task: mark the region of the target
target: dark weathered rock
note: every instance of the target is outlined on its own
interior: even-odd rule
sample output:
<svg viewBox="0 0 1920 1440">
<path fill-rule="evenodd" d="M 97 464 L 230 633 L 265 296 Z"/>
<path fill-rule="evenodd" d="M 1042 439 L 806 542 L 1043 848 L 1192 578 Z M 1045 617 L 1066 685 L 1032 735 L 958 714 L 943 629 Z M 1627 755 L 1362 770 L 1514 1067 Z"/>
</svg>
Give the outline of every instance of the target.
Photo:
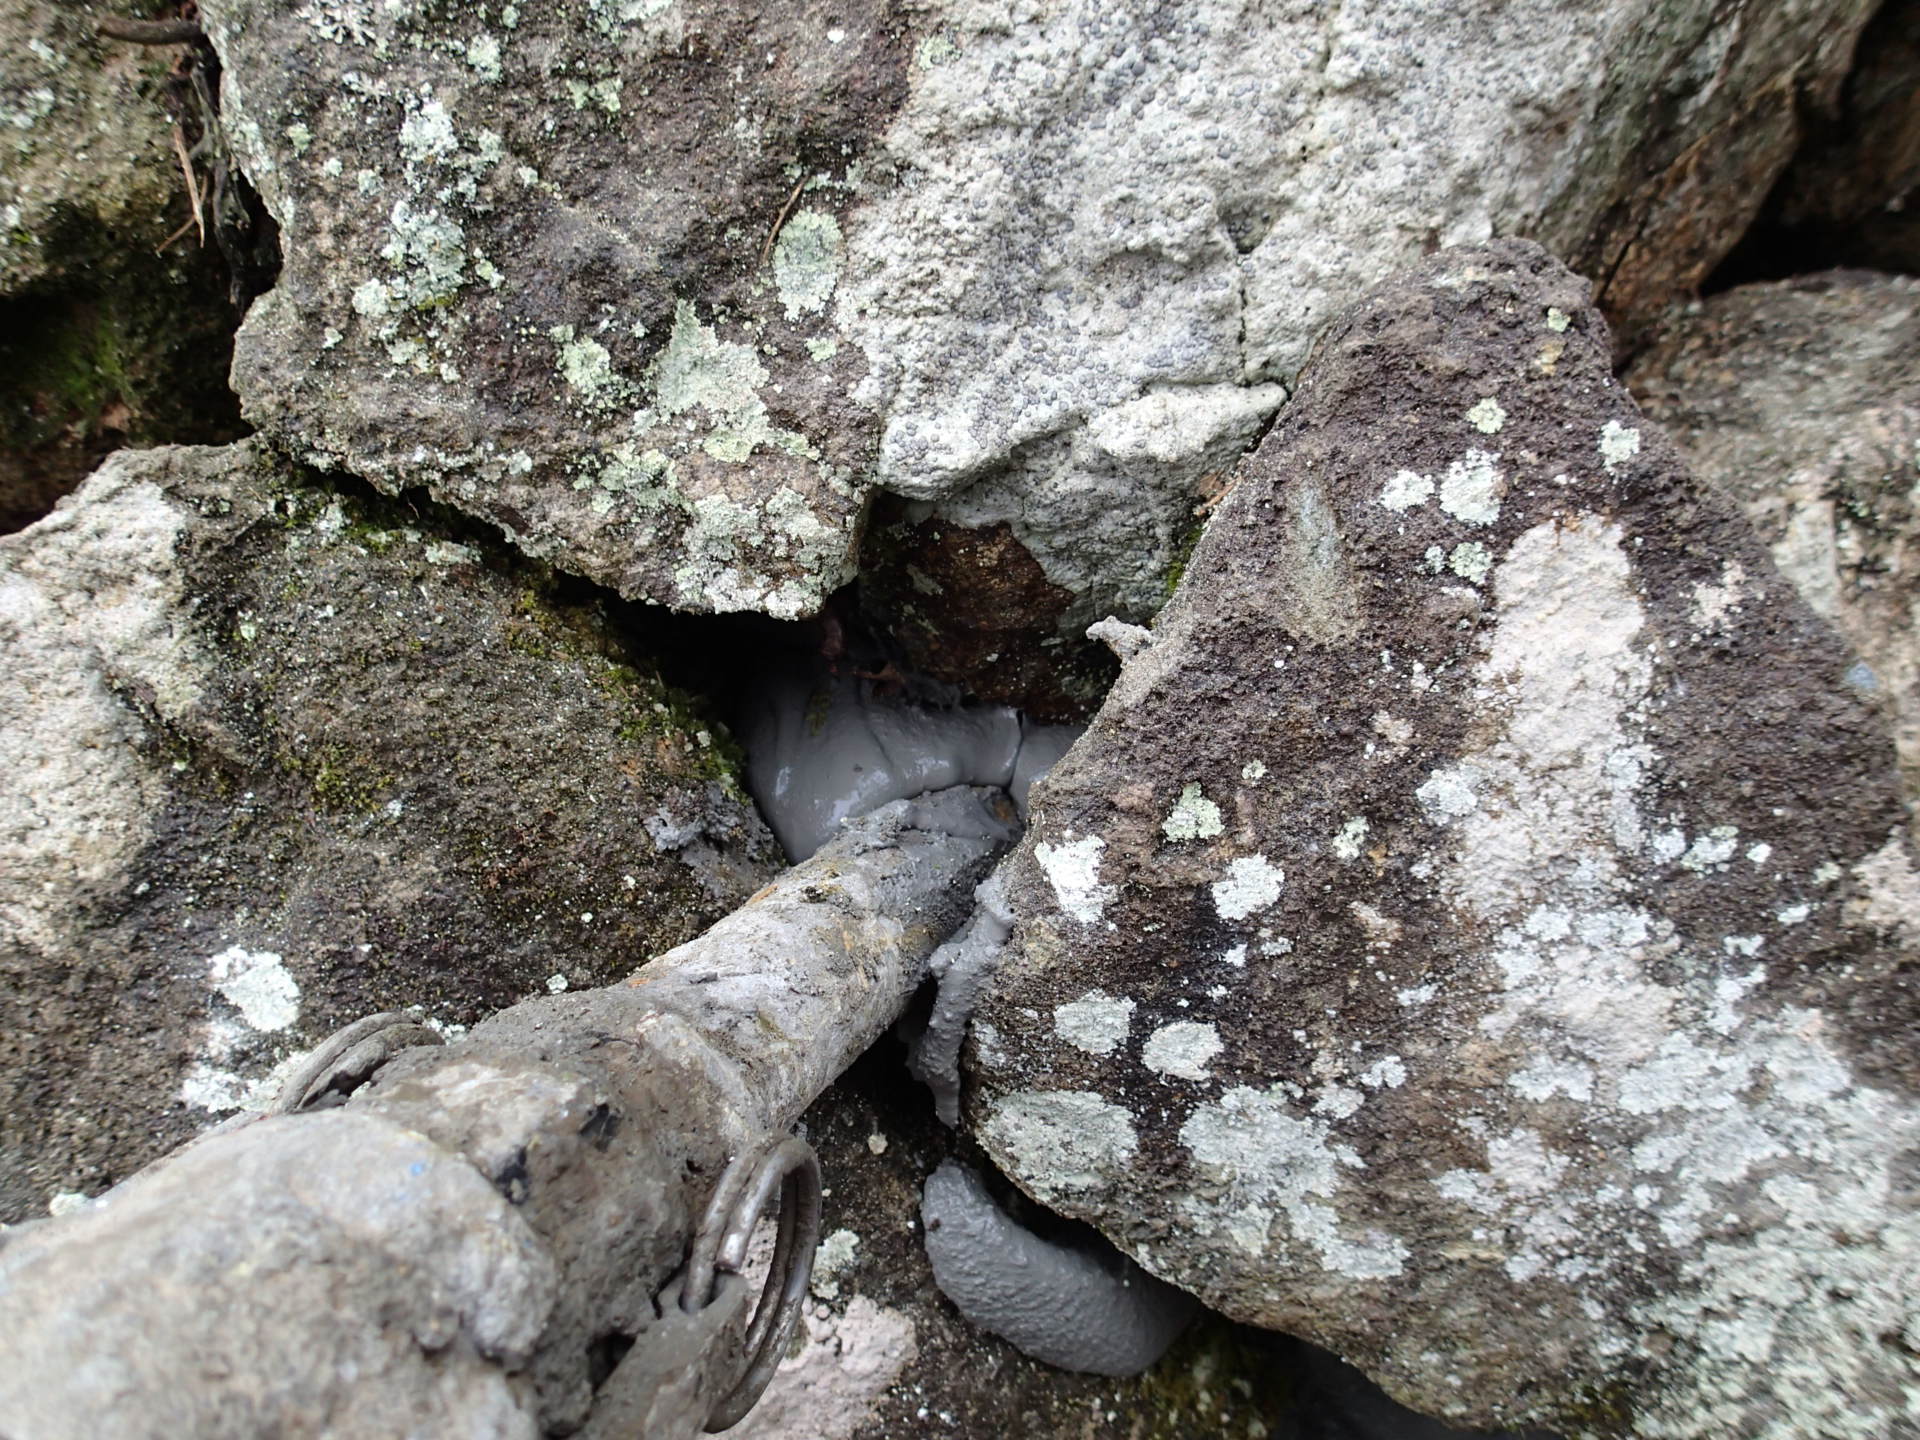
<svg viewBox="0 0 1920 1440">
<path fill-rule="evenodd" d="M 57 1192 L 98 1190 L 238 1104 L 280 1057 L 366 1012 L 422 1004 L 436 1021 L 465 1024 L 546 987 L 606 983 L 734 908 L 779 865 L 776 847 L 736 785 L 722 743 L 587 612 L 561 602 L 545 572 L 429 510 L 313 483 L 246 445 L 121 453 L 48 519 L 0 544 L 0 973 L 0 1216 L 38 1214 Z"/>
<path fill-rule="evenodd" d="M 1324 1343 L 1421 1412 L 1475 1424 L 1538 1422 L 1577 1435 L 1885 1436 L 1912 1425 L 1920 1231 L 1910 1168 L 1920 1136 L 1920 1008 L 1911 989 L 1920 894 L 1891 743 L 1844 645 L 1779 576 L 1739 511 L 1696 480 L 1610 374 L 1611 341 L 1583 282 L 1529 244 L 1448 251 L 1358 303 L 1325 336 L 1293 402 L 1216 513 L 1148 647 L 1132 658 L 1086 736 L 1036 790 L 1029 838 L 1001 871 L 1018 924 L 973 1031 L 971 1125 L 1004 1170 L 1040 1200 L 1098 1225 L 1145 1266 L 1234 1316 Z"/>
<path fill-rule="evenodd" d="M 1442 4 L 1400 0 L 1360 11 L 1208 1 L 1175 7 L 1082 0 L 902 13 L 878 4 L 762 6 L 727 0 L 571 0 L 553 5 L 205 0 L 235 144 L 285 232 L 288 270 L 242 330 L 235 373 L 250 418 L 303 454 L 393 488 L 423 484 L 553 559 L 632 594 L 688 609 L 809 614 L 849 572 L 863 500 L 875 486 L 931 507 L 941 520 L 1017 543 L 1070 602 L 1060 632 L 1157 609 L 1199 506 L 1277 412 L 1314 336 L 1353 292 L 1437 245 L 1528 233 L 1610 277 L 1610 304 L 1638 318 L 1694 284 L 1737 237 L 1795 144 L 1795 96 L 1837 86 L 1871 0 L 1729 11 L 1714 0 Z M 1042 590 L 1022 626 L 1051 623 L 1057 597 Z"/>
<path fill-rule="evenodd" d="M 882 1044 L 821 1098 L 802 1122 L 820 1156 L 827 1187 L 821 1246 L 806 1323 L 808 1341 L 776 1376 L 761 1404 L 735 1432 L 745 1440 L 888 1440 L 917 1435 L 1014 1436 L 1027 1440 L 1190 1440 L 1200 1437 L 1292 1436 L 1294 1365 L 1276 1362 L 1273 1338 L 1210 1316 L 1196 1323 L 1161 1362 L 1140 1376 L 1113 1378 L 1062 1371 L 1030 1359 L 1005 1341 L 968 1324 L 935 1285 L 918 1219 L 924 1180 L 955 1148 L 954 1136 L 934 1120 L 922 1091 L 901 1073 L 896 1048 Z"/>
<path fill-rule="evenodd" d="M 953 686 L 971 699 L 1013 706 L 1044 722 L 1084 721 L 1117 673 L 1110 651 L 1097 643 L 1062 633 L 1079 610 L 1073 594 L 1053 584 L 1006 523 L 974 529 L 946 520 L 913 516 L 912 508 L 885 497 L 877 501 L 862 550 L 859 594 L 862 619 L 901 650 L 910 669 Z"/>
<path fill-rule="evenodd" d="M 1677 316 L 1625 377 L 1644 409 L 1668 431 L 1698 477 L 1735 499 L 1750 517 L 1780 571 L 1860 655 L 1889 704 L 1909 797 L 1920 801 L 1920 484 L 1920 281 L 1841 271 L 1785 283 L 1749 286 L 1715 297 L 1694 313 Z"/>
</svg>

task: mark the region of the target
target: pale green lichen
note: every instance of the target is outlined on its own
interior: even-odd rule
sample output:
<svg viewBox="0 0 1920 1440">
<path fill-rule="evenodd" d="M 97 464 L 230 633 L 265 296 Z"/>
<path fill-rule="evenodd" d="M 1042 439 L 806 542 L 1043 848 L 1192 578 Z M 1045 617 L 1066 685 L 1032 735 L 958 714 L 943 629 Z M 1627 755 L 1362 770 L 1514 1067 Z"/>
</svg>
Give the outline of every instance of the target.
<svg viewBox="0 0 1920 1440">
<path fill-rule="evenodd" d="M 844 241 L 838 219 L 824 211 L 803 208 L 782 227 L 772 256 L 775 280 L 788 321 L 797 320 L 801 315 L 822 313 L 839 279 L 844 261 Z"/>
<path fill-rule="evenodd" d="M 760 390 L 770 376 L 750 346 L 722 340 L 715 329 L 700 322 L 692 304 L 683 300 L 677 305 L 674 326 L 667 342 L 645 375 L 654 395 L 653 410 L 636 417 L 636 428 L 646 428 L 703 409 L 714 425 L 701 447 L 715 458 L 741 464 L 761 445 L 812 459 L 818 454 L 804 436 L 771 425 Z"/>
<path fill-rule="evenodd" d="M 568 387 L 590 408 L 605 409 L 617 404 L 631 393 L 632 386 L 615 371 L 610 353 L 604 346 L 589 337 L 577 337 L 574 325 L 553 326 L 548 334 L 558 347 L 556 369 Z"/>
<path fill-rule="evenodd" d="M 1216 837 L 1224 831 L 1222 816 L 1218 805 L 1205 797 L 1198 783 L 1187 783 L 1161 828 L 1167 840 L 1175 842 Z"/>
</svg>

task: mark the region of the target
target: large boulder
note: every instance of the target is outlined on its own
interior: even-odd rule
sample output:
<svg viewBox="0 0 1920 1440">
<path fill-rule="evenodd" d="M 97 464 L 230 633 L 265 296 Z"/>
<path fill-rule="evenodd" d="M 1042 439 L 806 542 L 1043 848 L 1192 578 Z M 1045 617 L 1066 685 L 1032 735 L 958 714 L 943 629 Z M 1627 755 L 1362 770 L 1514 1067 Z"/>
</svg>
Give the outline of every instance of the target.
<svg viewBox="0 0 1920 1440">
<path fill-rule="evenodd" d="M 286 1054 L 369 1012 L 420 1005 L 439 1023 L 467 1023 L 547 987 L 608 983 L 734 908 L 779 866 L 778 850 L 736 784 L 725 744 L 588 610 L 566 603 L 542 569 L 422 508 L 311 482 L 246 441 L 236 447 L 122 452 L 46 519 L 0 547 L 0 1085 L 0 1220 L 42 1213 L 56 1194 L 100 1189 L 244 1102 Z"/>
<path fill-rule="evenodd" d="M 1419 1411 L 1461 1424 L 1542 1424 L 1573 1435 L 1800 1437 L 1905 1434 L 1920 1376 L 1920 1216 L 1912 1170 L 1920 1139 L 1920 1009 L 1913 994 L 1920 893 L 1893 749 L 1854 656 L 1779 574 L 1739 510 L 1698 481 L 1610 374 L 1611 340 L 1584 282 L 1528 243 L 1444 252 L 1369 295 L 1332 325 L 1286 411 L 1218 510 L 1175 595 L 1083 739 L 1035 790 L 1029 835 L 1001 872 L 1017 923 L 972 1031 L 970 1125 L 1005 1172 L 1039 1200 L 1098 1226 L 1144 1265 L 1232 1316 L 1323 1343 Z"/>
<path fill-rule="evenodd" d="M 287 240 L 283 282 L 251 311 L 237 346 L 236 379 L 250 419 L 303 456 L 394 489 L 415 484 L 500 526 L 522 545 L 623 591 L 686 609 L 808 614 L 850 573 L 865 498 L 878 485 L 964 528 L 1007 533 L 1038 562 L 1018 601 L 1071 632 L 1104 613 L 1150 614 L 1203 503 L 1280 407 L 1311 340 L 1347 294 L 1438 244 L 1530 233 L 1608 277 L 1612 303 L 1634 323 L 1698 281 L 1737 237 L 1794 146 L 1797 95 L 1838 85 L 1871 0 L 1729 11 L 1711 0 L 1313 6 L 975 3 L 907 14 L 876 3 L 767 7 L 734 0 L 575 0 L 552 6 L 206 0 L 201 9 L 225 63 L 228 129 Z"/>
<path fill-rule="evenodd" d="M 1883 691 L 1894 714 L 1894 733 L 1910 797 L 1920 802 L 1920 485 L 1920 281 L 1860 272 L 1839 272 L 1725 292 L 1672 322 L 1625 376 L 1643 408 L 1667 430 L 1697 476 L 1730 496 L 1746 511 L 1779 569 L 1812 608 L 1839 630 L 1868 666 L 1861 676 Z"/>
</svg>

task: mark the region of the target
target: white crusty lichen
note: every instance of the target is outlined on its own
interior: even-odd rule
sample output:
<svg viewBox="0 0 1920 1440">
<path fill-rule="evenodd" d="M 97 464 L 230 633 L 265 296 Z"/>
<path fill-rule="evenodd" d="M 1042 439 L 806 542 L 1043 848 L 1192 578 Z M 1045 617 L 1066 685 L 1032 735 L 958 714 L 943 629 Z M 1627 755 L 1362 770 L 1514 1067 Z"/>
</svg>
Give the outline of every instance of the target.
<svg viewBox="0 0 1920 1440">
<path fill-rule="evenodd" d="M 1364 1164 L 1355 1149 L 1335 1138 L 1330 1120 L 1315 1112 L 1302 1090 L 1283 1082 L 1264 1090 L 1238 1086 L 1195 1110 L 1180 1130 L 1180 1139 L 1190 1152 L 1194 1171 L 1205 1183 L 1182 1201 L 1187 1220 L 1204 1233 L 1219 1233 L 1251 1260 L 1261 1263 L 1316 1266 L 1351 1280 L 1379 1280 L 1402 1274 L 1411 1252 L 1401 1240 L 1371 1227 L 1357 1230 L 1340 1219 L 1341 1203 L 1364 1187 Z"/>
<path fill-rule="evenodd" d="M 1055 1032 L 1065 1042 L 1089 1054 L 1103 1057 L 1111 1054 L 1127 1040 L 1136 1004 L 1131 998 L 1117 998 L 1095 989 L 1086 993 L 1076 1000 L 1055 1006 L 1053 1014 Z"/>
<path fill-rule="evenodd" d="M 1489 525 L 1498 517 L 1502 478 L 1496 467 L 1497 456 L 1477 449 L 1468 449 L 1461 458 L 1451 463 L 1441 481 L 1439 488 L 1441 508 L 1467 524 Z"/>
<path fill-rule="evenodd" d="M 1066 837 L 1058 845 L 1042 842 L 1034 847 L 1034 857 L 1053 889 L 1057 902 L 1064 913 L 1083 924 L 1095 924 L 1103 918 L 1106 906 L 1118 895 L 1115 887 L 1100 883 L 1100 857 L 1105 847 L 1105 841 L 1095 835 L 1073 839 L 1069 830 Z"/>
<path fill-rule="evenodd" d="M 823 312 L 839 280 L 844 263 L 844 242 L 839 222 L 830 212 L 808 208 L 799 210 L 782 227 L 772 253 L 776 287 L 788 321 L 798 320 L 801 316 Z"/>
<path fill-rule="evenodd" d="M 1224 1045 L 1216 1026 L 1210 1023 L 1194 1021 L 1176 1021 L 1158 1027 L 1142 1046 L 1141 1061 L 1149 1069 L 1161 1074 L 1194 1081 L 1210 1079 L 1209 1064 L 1222 1052 Z"/>
<path fill-rule="evenodd" d="M 1638 429 L 1622 425 L 1618 420 L 1607 420 L 1601 429 L 1598 446 L 1605 471 L 1610 473 L 1638 455 L 1641 447 L 1641 434 Z"/>
<path fill-rule="evenodd" d="M 1260 853 L 1252 856 L 1236 858 L 1229 863 L 1226 875 L 1211 885 L 1212 899 L 1221 918 L 1229 920 L 1244 919 L 1261 910 L 1268 908 L 1279 899 L 1285 874 Z"/>
<path fill-rule="evenodd" d="M 1042 1201 L 1104 1188 L 1130 1164 L 1138 1145 L 1133 1117 L 1124 1107 L 1094 1092 L 1028 1090 L 995 1099 L 982 1128 L 983 1139 Z"/>
<path fill-rule="evenodd" d="M 1578 1286 L 1594 1296 L 1580 1362 L 1604 1374 L 1651 1332 L 1668 1340 L 1661 1382 L 1634 1419 L 1637 1436 L 1874 1437 L 1897 1432 L 1920 1380 L 1913 1349 L 1874 1340 L 1920 1329 L 1920 1213 L 1900 1203 L 1904 1158 L 1920 1145 L 1920 1107 L 1857 1076 L 1829 1018 L 1808 1007 L 1767 1008 L 1768 934 L 1801 899 L 1789 880 L 1750 917 L 1726 914 L 1710 933 L 1693 934 L 1631 888 L 1629 866 L 1654 861 L 1712 875 L 1734 865 L 1741 849 L 1771 855 L 1732 824 L 1705 824 L 1693 836 L 1646 813 L 1655 758 L 1645 730 L 1660 657 L 1643 646 L 1647 614 L 1620 528 L 1592 515 L 1548 521 L 1520 536 L 1493 578 L 1497 621 L 1475 678 L 1501 720 L 1482 748 L 1429 778 L 1419 799 L 1453 836 L 1439 883 L 1464 925 L 1491 930 L 1482 979 L 1491 1000 L 1472 1025 L 1482 1062 L 1504 1052 L 1506 1105 L 1459 1120 L 1457 1143 L 1477 1160 L 1434 1176 L 1433 1192 L 1513 1286 Z M 1650 1293 L 1640 1281 L 1652 1263 L 1668 1278 Z M 1510 1303 L 1524 1308 L 1536 1292 L 1517 1287 Z"/>
</svg>

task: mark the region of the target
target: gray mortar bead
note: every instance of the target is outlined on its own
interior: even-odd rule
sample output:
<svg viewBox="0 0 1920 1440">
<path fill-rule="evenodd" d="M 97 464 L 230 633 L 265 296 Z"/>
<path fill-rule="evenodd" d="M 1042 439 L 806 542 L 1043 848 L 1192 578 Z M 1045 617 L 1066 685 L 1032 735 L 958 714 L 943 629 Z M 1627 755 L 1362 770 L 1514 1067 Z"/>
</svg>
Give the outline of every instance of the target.
<svg viewBox="0 0 1920 1440">
<path fill-rule="evenodd" d="M 957 785 L 986 785 L 1011 789 L 1024 821 L 1027 789 L 1066 751 L 1084 727 L 1031 725 L 1009 706 L 929 706 L 910 699 L 879 694 L 872 683 L 855 677 L 826 675 L 810 667 L 792 667 L 768 679 L 743 730 L 749 786 L 766 820 L 795 862 L 806 859 L 836 834 L 844 822 L 889 802 Z"/>
<path fill-rule="evenodd" d="M 927 1178 L 922 1208 L 926 1250 L 938 1285 L 969 1322 L 1004 1338 L 1032 1358 L 1066 1369 L 1115 1376 L 1138 1374 L 1157 1361 L 1200 1308 L 1198 1300 L 1151 1276 L 1094 1234 L 1071 1244 L 1044 1238 L 1021 1226 L 991 1198 L 977 1174 L 954 1161 L 945 1161 Z"/>
</svg>

